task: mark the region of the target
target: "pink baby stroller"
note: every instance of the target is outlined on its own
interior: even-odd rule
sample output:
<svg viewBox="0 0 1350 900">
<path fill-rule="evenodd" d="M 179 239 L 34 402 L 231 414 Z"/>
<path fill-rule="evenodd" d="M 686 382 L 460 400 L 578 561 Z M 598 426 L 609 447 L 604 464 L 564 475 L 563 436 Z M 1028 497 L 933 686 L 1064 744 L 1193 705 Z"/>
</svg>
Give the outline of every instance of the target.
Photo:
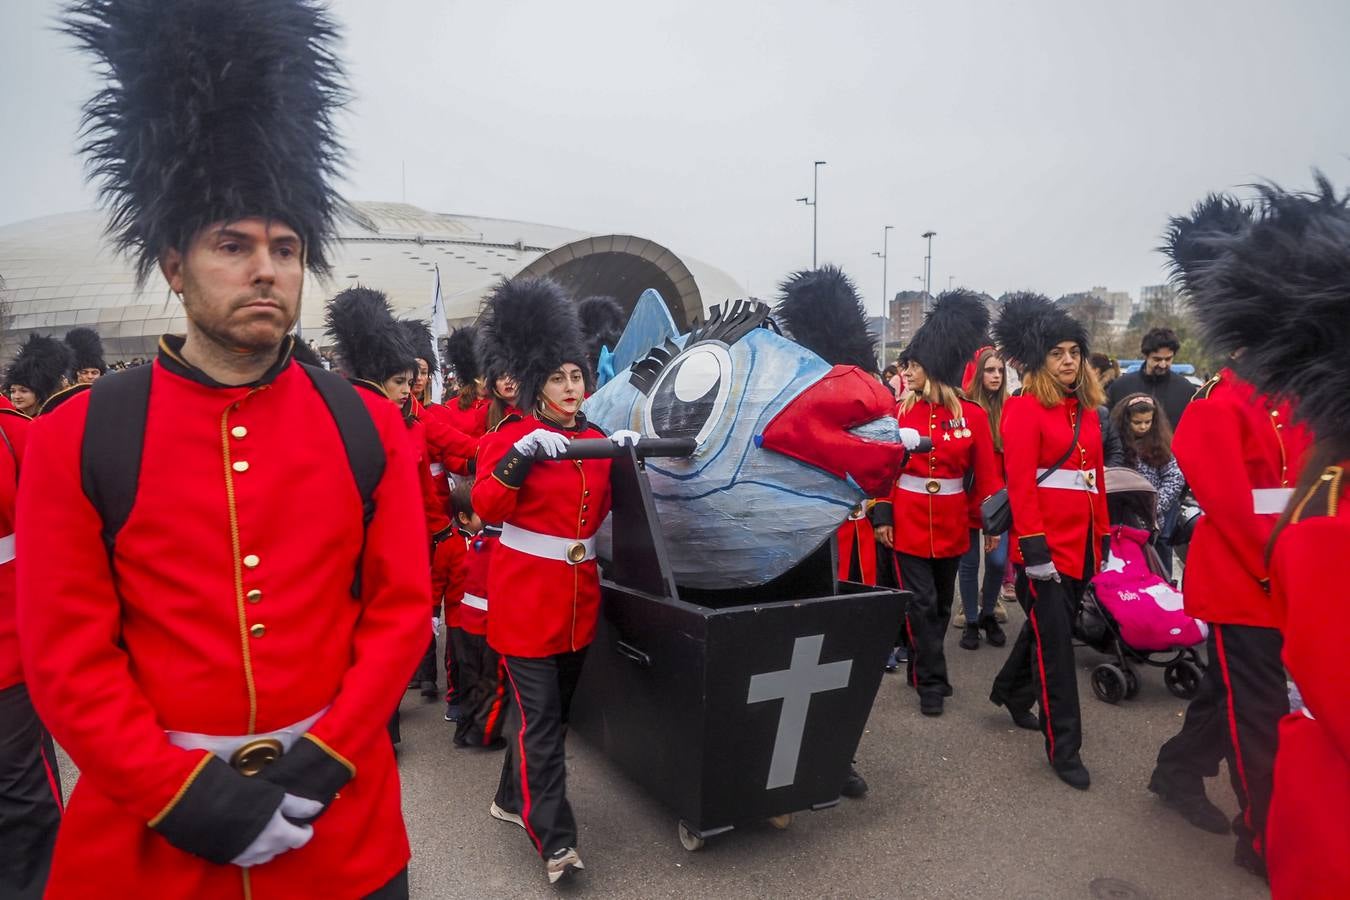
<svg viewBox="0 0 1350 900">
<path fill-rule="evenodd" d="M 1135 697 L 1141 687 L 1132 663 L 1164 668 L 1164 682 L 1173 695 L 1187 700 L 1196 694 L 1205 667 L 1195 649 L 1207 636 L 1207 625 L 1185 614 L 1181 594 L 1166 576 L 1151 540 L 1156 533 L 1156 490 L 1144 477 L 1132 469 L 1115 467 L 1106 469 L 1106 490 L 1112 531 L 1110 556 L 1105 569 L 1092 579 L 1086 590 L 1076 625 L 1077 637 L 1090 647 L 1115 658 L 1115 662 L 1101 663 L 1092 670 L 1091 681 L 1094 693 L 1102 701 L 1113 704 Z"/>
</svg>

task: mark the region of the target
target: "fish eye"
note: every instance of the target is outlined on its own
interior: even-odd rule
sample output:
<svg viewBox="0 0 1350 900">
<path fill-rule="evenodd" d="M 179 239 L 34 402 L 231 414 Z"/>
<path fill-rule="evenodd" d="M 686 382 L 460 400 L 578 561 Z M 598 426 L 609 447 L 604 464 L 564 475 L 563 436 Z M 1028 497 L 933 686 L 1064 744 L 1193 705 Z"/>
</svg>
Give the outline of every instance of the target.
<svg viewBox="0 0 1350 900">
<path fill-rule="evenodd" d="M 726 406 L 731 377 L 731 360 L 727 350 L 719 344 L 701 344 L 683 353 L 666 366 L 648 397 L 644 410 L 644 425 L 649 434 L 663 438 L 692 438 L 701 443 L 713 430 Z"/>
</svg>

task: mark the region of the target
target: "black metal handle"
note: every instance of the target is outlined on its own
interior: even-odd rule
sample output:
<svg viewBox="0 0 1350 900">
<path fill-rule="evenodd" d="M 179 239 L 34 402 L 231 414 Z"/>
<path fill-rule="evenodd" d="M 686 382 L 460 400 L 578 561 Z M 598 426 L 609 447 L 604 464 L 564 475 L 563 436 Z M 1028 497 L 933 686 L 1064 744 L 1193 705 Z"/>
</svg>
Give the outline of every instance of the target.
<svg viewBox="0 0 1350 900">
<path fill-rule="evenodd" d="M 618 653 L 645 668 L 650 668 L 652 663 L 650 656 L 634 647 L 621 640 L 616 640 L 615 647 Z"/>
<path fill-rule="evenodd" d="M 919 442 L 915 449 L 910 452 L 917 454 L 923 454 L 932 452 L 933 446 L 931 439 L 925 437 L 920 438 Z"/>
<path fill-rule="evenodd" d="M 535 459 L 545 459 L 554 458 L 572 460 L 610 458 L 618 457 L 625 452 L 625 448 L 608 439 L 577 439 L 569 442 L 567 449 L 557 457 L 549 457 L 541 450 L 536 450 Z M 698 443 L 692 438 L 653 438 L 643 437 L 635 446 L 638 458 L 659 457 L 680 457 L 692 455 Z"/>
</svg>

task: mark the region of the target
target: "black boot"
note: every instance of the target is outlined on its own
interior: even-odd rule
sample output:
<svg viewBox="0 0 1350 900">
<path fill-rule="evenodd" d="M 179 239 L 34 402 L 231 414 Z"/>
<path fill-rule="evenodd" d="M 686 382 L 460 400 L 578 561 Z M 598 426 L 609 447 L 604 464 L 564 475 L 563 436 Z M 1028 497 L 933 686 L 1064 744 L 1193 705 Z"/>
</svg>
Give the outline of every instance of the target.
<svg viewBox="0 0 1350 900">
<path fill-rule="evenodd" d="M 995 693 L 991 693 L 989 700 L 997 706 L 1005 706 L 1013 722 L 1017 727 L 1029 730 L 1040 731 L 1039 719 L 1028 709 L 1015 709 L 1002 698 Z"/>
<path fill-rule="evenodd" d="M 969 650 L 975 650 L 979 648 L 980 644 L 980 626 L 976 624 L 967 624 L 964 629 L 959 645 L 962 649 Z"/>
<path fill-rule="evenodd" d="M 1227 834 L 1232 830 L 1227 816 L 1205 796 L 1203 783 L 1198 780 L 1187 789 L 1179 788 L 1155 771 L 1148 785 L 1148 789 L 1157 795 L 1163 802 L 1177 810 L 1189 823 L 1203 830 L 1217 834 Z"/>
<path fill-rule="evenodd" d="M 1007 640 L 1006 635 L 994 616 L 991 614 L 981 618 L 978 624 L 979 628 L 984 630 L 986 639 L 989 644 L 996 647 L 1001 647 L 1005 645 Z"/>
<path fill-rule="evenodd" d="M 1060 779 L 1072 787 L 1079 790 L 1087 790 L 1090 786 L 1090 774 L 1079 758 L 1076 756 L 1067 762 L 1053 765 L 1054 770 Z"/>
<path fill-rule="evenodd" d="M 859 773 L 854 765 L 850 764 L 849 773 L 841 790 L 841 795 L 847 797 L 855 799 L 861 798 L 867 793 L 868 787 L 867 783 Z"/>
</svg>

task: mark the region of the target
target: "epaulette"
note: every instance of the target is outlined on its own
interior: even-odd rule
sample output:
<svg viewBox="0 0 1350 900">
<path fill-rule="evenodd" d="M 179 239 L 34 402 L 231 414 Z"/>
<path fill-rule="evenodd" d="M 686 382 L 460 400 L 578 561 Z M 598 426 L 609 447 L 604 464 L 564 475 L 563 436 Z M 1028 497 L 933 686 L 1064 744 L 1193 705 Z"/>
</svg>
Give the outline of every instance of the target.
<svg viewBox="0 0 1350 900">
<path fill-rule="evenodd" d="M 71 398 L 92 388 L 91 384 L 85 383 L 71 386 L 52 395 L 39 407 L 38 416 L 49 413 Z"/>
<path fill-rule="evenodd" d="M 1219 376 L 1214 376 L 1197 390 L 1191 400 L 1209 399 L 1208 398 L 1214 387 L 1218 385 L 1221 380 Z"/>
<path fill-rule="evenodd" d="M 367 390 L 376 393 L 387 400 L 390 399 L 388 394 L 383 387 L 375 382 L 364 379 L 351 378 L 350 381 L 355 387 Z"/>
<path fill-rule="evenodd" d="M 1311 517 L 1336 517 L 1341 489 L 1341 485 L 1345 470 L 1340 466 L 1329 466 L 1295 503 L 1289 522 L 1292 524 Z"/>
</svg>

